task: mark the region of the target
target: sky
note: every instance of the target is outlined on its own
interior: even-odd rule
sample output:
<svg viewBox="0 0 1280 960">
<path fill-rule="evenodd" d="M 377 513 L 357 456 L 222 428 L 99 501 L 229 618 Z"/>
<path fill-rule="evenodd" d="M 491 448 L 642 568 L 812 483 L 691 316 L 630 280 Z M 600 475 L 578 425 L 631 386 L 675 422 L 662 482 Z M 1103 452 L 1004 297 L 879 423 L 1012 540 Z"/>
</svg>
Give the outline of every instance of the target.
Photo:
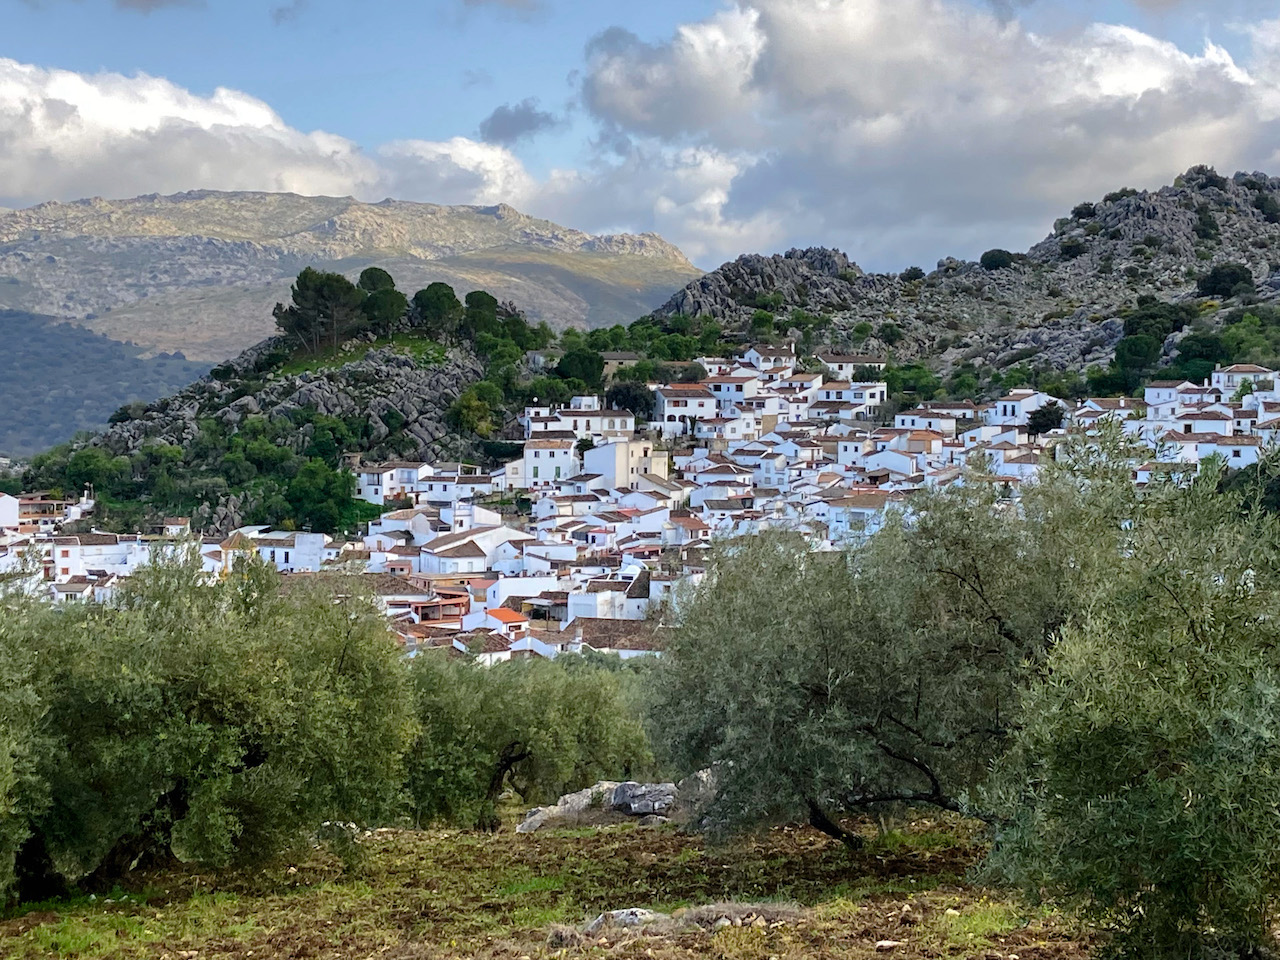
<svg viewBox="0 0 1280 960">
<path fill-rule="evenodd" d="M 1273 0 L 651 0 L 78 0 L 0 0 L 0 206 L 208 188 L 482 204 L 501 203 L 589 232 L 659 232 L 705 269 L 741 254 L 815 245 L 839 247 L 868 270 L 895 270 L 996 247 L 1025 250 L 1076 203 L 1124 186 L 1154 189 L 1195 163 L 1280 175 L 1280 4 Z"/>
</svg>

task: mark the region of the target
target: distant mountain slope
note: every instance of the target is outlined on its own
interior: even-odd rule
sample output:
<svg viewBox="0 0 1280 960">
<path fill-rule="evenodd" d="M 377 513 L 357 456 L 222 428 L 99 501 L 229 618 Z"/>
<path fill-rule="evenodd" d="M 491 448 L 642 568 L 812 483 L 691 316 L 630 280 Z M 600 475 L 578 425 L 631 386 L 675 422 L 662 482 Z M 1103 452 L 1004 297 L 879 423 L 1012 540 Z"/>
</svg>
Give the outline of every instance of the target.
<svg viewBox="0 0 1280 960">
<path fill-rule="evenodd" d="M 1280 179 L 1257 173 L 1224 177 L 1198 166 L 1157 191 L 1120 190 L 1094 203 L 1083 203 L 1055 224 L 1052 234 L 1024 254 L 1013 254 L 1006 266 L 995 268 L 947 257 L 926 273 L 866 274 L 841 251 L 815 247 L 773 256 L 745 255 L 687 284 L 655 312 L 659 315 L 710 316 L 745 335 L 758 313 L 774 316 L 779 331 L 811 329 L 817 340 L 839 347 L 892 352 L 898 360 L 923 359 L 944 371 L 964 365 L 999 369 L 1022 361 L 1064 369 L 1107 361 L 1124 333 L 1123 317 L 1144 294 L 1169 302 L 1193 297 L 1197 279 L 1217 264 L 1240 263 L 1250 267 L 1260 300 L 1280 298 Z M 1175 349 L 1177 333 L 1163 346 L 1166 357 Z"/>
<path fill-rule="evenodd" d="M 188 361 L 180 356 L 165 355 L 149 359 L 140 359 L 141 350 L 52 318 L 11 311 L 0 311 L 0 330 L 5 348 L 0 351 L 0 455 L 25 456 L 66 441 L 79 431 L 99 430 L 114 411 L 133 400 L 150 401 L 175 391 L 208 371 L 210 365 Z M 64 370 L 60 383 L 50 383 L 50 370 Z"/>
<path fill-rule="evenodd" d="M 534 321 L 546 320 L 558 328 L 574 322 L 596 325 L 624 322 L 653 309 L 675 288 L 701 273 L 673 246 L 654 234 L 597 237 L 522 214 L 510 207 L 444 206 L 388 200 L 372 205 L 349 198 L 313 198 L 287 194 L 199 191 L 172 196 L 52 203 L 0 214 L 0 307 L 69 319 L 118 340 L 130 340 L 152 351 L 183 351 L 189 358 L 213 362 L 231 356 L 273 332 L 269 308 L 287 296 L 291 279 L 306 265 L 354 274 L 370 264 L 386 268 L 409 292 L 434 280 L 448 281 L 464 293 L 477 287 L 519 304 Z"/>
</svg>

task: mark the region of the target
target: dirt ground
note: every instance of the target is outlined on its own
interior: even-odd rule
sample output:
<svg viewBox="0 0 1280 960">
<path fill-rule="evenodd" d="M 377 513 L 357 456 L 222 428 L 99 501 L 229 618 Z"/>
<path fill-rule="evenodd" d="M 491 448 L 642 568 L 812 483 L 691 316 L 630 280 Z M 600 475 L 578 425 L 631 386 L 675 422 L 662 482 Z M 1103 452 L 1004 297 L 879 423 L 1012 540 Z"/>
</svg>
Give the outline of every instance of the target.
<svg viewBox="0 0 1280 960">
<path fill-rule="evenodd" d="M 960 821 L 920 820 L 892 832 L 861 824 L 868 846 L 857 854 L 807 828 L 782 828 L 716 848 L 671 827 L 600 826 L 527 835 L 426 831 L 382 831 L 367 838 L 362 863 L 351 870 L 323 855 L 251 876 L 169 872 L 144 875 L 108 896 L 32 905 L 0 922 L 0 956 L 17 958 L 167 958 L 173 960 L 275 960 L 279 958 L 466 958 L 604 957 L 669 959 L 707 956 L 729 960 L 799 960 L 803 958 L 968 958 L 1034 960 L 1087 956 L 1091 938 L 1071 921 L 1006 894 L 974 887 L 964 879 L 982 850 L 970 828 Z M 642 907 L 666 916 L 643 927 L 606 927 L 588 936 L 581 931 L 600 913 Z"/>
</svg>

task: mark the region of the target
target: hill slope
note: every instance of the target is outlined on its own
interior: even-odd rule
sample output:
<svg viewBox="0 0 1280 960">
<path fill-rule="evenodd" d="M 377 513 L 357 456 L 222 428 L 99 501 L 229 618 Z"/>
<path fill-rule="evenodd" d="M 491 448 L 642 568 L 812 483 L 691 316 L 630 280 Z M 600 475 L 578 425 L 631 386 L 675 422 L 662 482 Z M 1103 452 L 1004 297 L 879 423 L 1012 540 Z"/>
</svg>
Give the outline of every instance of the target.
<svg viewBox="0 0 1280 960">
<path fill-rule="evenodd" d="M 25 456 L 70 439 L 76 432 L 99 429 L 115 409 L 133 401 L 149 401 L 176 391 L 208 371 L 210 364 L 187 361 L 182 355 L 163 354 L 143 360 L 141 347 L 119 342 L 60 320 L 21 312 L 0 310 L 0 329 L 4 335 L 5 350 L 0 351 L 0 455 Z M 50 379 L 50 370 L 62 370 L 61 383 Z"/>
<path fill-rule="evenodd" d="M 814 247 L 773 256 L 745 255 L 686 285 L 655 313 L 714 318 L 745 335 L 758 311 L 778 317 L 778 330 L 813 328 L 818 338 L 838 348 L 891 349 L 898 360 L 927 359 L 944 371 L 963 365 L 1001 368 L 1027 359 L 1063 370 L 1108 360 L 1125 331 L 1122 318 L 1144 294 L 1168 302 L 1193 297 L 1197 279 L 1217 264 L 1240 263 L 1249 266 L 1263 301 L 1280 297 L 1280 178 L 1240 173 L 1229 179 L 1198 166 L 1156 192 L 1120 190 L 1095 203 L 1085 203 L 1057 222 L 1051 235 L 997 270 L 947 257 L 930 273 L 866 274 L 839 251 Z"/>
<path fill-rule="evenodd" d="M 652 309 L 675 287 L 700 274 L 677 249 L 656 235 L 594 236 L 522 214 L 510 207 L 444 206 L 388 200 L 372 205 L 349 198 L 304 197 L 288 194 L 199 191 L 171 196 L 45 204 L 0 215 L 0 307 L 70 319 L 119 341 L 130 340 L 152 351 L 183 351 L 188 358 L 216 363 L 272 333 L 271 306 L 287 297 L 291 279 L 306 265 L 354 274 L 370 264 L 384 267 L 410 292 L 436 279 L 453 284 L 461 293 L 479 288 L 520 304 L 534 322 L 603 324 L 625 321 Z"/>
</svg>

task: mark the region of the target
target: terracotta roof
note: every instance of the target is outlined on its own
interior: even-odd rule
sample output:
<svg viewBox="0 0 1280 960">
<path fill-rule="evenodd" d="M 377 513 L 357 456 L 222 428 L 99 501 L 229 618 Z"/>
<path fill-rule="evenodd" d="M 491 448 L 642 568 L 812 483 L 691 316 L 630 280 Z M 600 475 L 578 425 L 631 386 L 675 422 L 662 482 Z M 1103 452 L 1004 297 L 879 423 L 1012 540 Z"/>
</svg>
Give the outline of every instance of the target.
<svg viewBox="0 0 1280 960">
<path fill-rule="evenodd" d="M 529 619 L 526 615 L 504 607 L 489 608 L 486 612 L 488 616 L 503 623 L 508 624 L 527 623 Z"/>
</svg>

